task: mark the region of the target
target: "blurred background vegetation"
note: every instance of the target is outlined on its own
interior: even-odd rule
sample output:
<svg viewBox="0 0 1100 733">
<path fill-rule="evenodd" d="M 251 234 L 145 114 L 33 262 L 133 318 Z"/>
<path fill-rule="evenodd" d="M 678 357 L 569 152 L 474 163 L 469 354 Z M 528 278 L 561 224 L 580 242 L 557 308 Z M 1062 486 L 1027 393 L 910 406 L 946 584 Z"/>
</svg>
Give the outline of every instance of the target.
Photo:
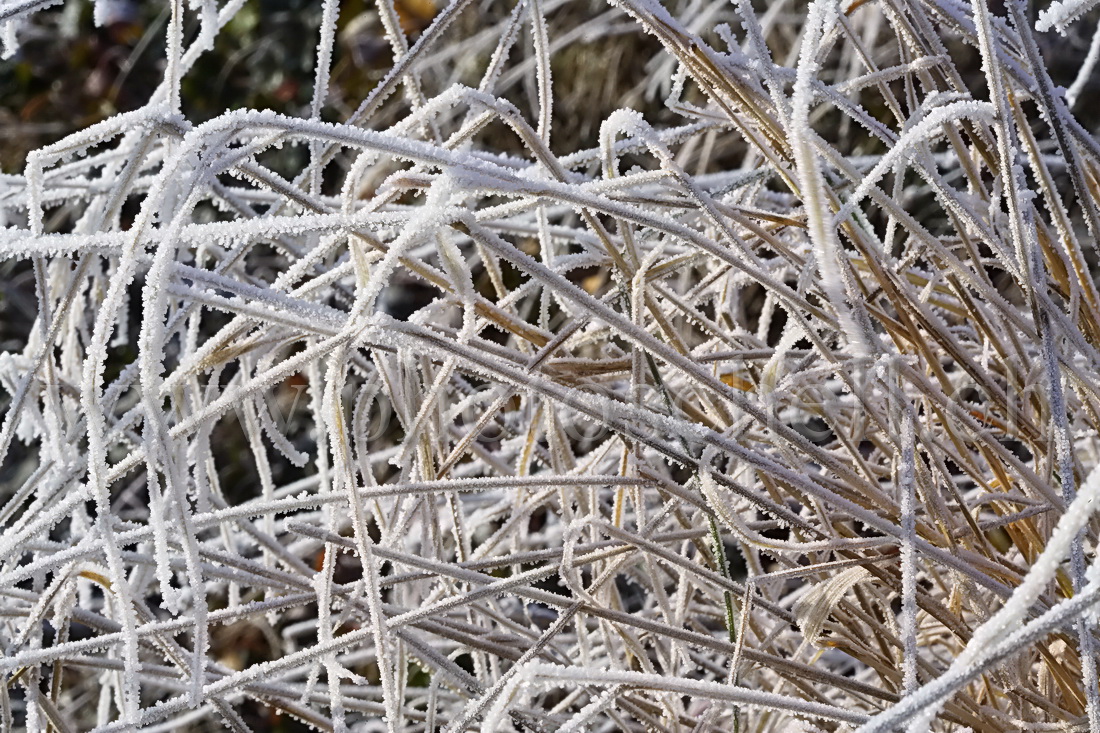
<svg viewBox="0 0 1100 733">
<path fill-rule="evenodd" d="M 111 0 L 108 24 L 94 27 L 92 3 L 72 0 L 39 13 L 19 31 L 20 46 L 12 58 L 0 62 L 0 172 L 20 173 L 28 152 L 112 115 L 142 107 L 162 79 L 165 55 L 165 29 L 169 15 L 167 3 Z M 251 0 L 218 35 L 214 51 L 204 54 L 183 82 L 183 112 L 192 123 L 200 123 L 226 111 L 241 108 L 266 109 L 300 115 L 310 104 L 321 3 L 316 0 Z M 622 106 L 642 106 L 646 96 L 647 69 L 661 48 L 657 40 L 633 33 L 588 39 L 582 35 L 554 57 L 555 83 L 572 98 L 556 100 L 557 143 L 576 148 L 581 141 L 591 144 L 605 115 Z M 347 117 L 390 67 L 393 54 L 372 0 L 344 0 L 341 4 L 326 118 L 334 120 Z M 397 0 L 396 5 L 404 30 L 411 43 L 430 23 L 442 4 L 436 0 Z M 480 13 L 465 12 L 449 33 L 467 37 L 507 16 L 513 3 L 484 3 Z M 488 56 L 482 47 L 469 56 L 458 50 L 439 62 L 453 66 L 465 81 L 476 85 Z M 578 14 L 602 15 L 612 11 L 598 2 L 566 4 L 562 27 L 575 26 Z M 511 84 L 518 100 L 524 80 L 515 78 Z M 199 24 L 193 20 L 184 37 L 195 37 Z"/>
<path fill-rule="evenodd" d="M 163 76 L 168 4 L 117 0 L 110 4 L 109 22 L 98 28 L 92 22 L 92 2 L 71 2 L 41 13 L 20 32 L 20 47 L 14 58 L 0 63 L 4 91 L 0 100 L 0 127 L 5 143 L 0 150 L 0 167 L 6 174 L 20 171 L 28 151 L 117 113 L 136 109 L 145 104 Z M 201 122 L 227 110 L 241 108 L 271 109 L 295 115 L 309 102 L 321 4 L 312 0 L 264 0 L 247 4 L 218 36 L 214 51 L 203 56 L 183 82 L 184 113 L 194 122 Z M 366 0 L 349 0 L 341 4 L 341 42 L 333 73 L 333 87 L 353 93 L 368 90 L 384 72 L 392 58 L 381 27 Z M 408 32 L 416 33 L 435 13 L 434 0 L 407 0 L 400 4 Z M 192 38 L 197 31 L 197 23 L 185 33 Z"/>
</svg>

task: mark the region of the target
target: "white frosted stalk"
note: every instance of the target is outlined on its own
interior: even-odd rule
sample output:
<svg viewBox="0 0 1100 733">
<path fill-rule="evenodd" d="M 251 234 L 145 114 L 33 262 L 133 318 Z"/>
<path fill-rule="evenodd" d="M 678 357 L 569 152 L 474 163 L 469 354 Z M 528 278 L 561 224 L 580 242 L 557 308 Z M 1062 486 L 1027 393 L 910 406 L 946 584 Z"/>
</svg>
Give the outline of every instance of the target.
<svg viewBox="0 0 1100 733">
<path fill-rule="evenodd" d="M 902 405 L 900 409 L 902 425 L 899 437 L 901 455 L 897 471 L 899 502 L 902 514 L 901 525 L 903 534 L 901 546 L 902 574 L 902 598 L 901 621 L 903 641 L 903 688 L 906 693 L 912 692 L 918 684 L 917 671 L 918 667 L 917 580 L 917 553 L 914 542 L 916 529 L 916 496 L 914 416 L 909 405 Z"/>
<path fill-rule="evenodd" d="M 1077 104 L 1082 92 L 1090 81 L 1100 59 L 1100 25 L 1093 33 L 1088 52 L 1078 71 L 1074 80 L 1066 92 L 1066 103 L 1071 109 Z"/>
<path fill-rule="evenodd" d="M 1041 11 L 1035 24 L 1035 29 L 1040 32 L 1044 32 L 1054 28 L 1064 36 L 1069 25 L 1076 21 L 1098 4 L 1098 0 L 1057 0 L 1049 5 L 1046 9 Z"/>
<path fill-rule="evenodd" d="M 793 91 L 790 134 L 795 162 L 798 170 L 800 194 L 803 200 L 812 243 L 822 285 L 842 327 L 845 337 L 850 340 L 858 355 L 867 356 L 878 351 L 867 340 L 863 327 L 856 321 L 844 286 L 845 278 L 840 260 L 845 256 L 832 222 L 831 209 L 820 164 L 814 146 L 815 133 L 810 127 L 809 118 L 813 97 L 810 84 L 819 71 L 818 55 L 821 51 L 820 44 L 836 22 L 837 9 L 833 0 L 816 0 L 810 4 L 800 50 L 797 75 Z"/>
<path fill-rule="evenodd" d="M 319 120 L 322 108 L 328 96 L 333 49 L 335 42 L 336 24 L 339 12 L 340 0 L 325 0 L 323 4 L 320 28 L 320 38 L 316 55 L 314 86 L 310 109 L 310 119 Z M 311 190 L 316 196 L 320 191 L 322 168 L 319 161 L 320 147 L 319 143 L 312 143 L 310 148 L 311 158 Z"/>
</svg>

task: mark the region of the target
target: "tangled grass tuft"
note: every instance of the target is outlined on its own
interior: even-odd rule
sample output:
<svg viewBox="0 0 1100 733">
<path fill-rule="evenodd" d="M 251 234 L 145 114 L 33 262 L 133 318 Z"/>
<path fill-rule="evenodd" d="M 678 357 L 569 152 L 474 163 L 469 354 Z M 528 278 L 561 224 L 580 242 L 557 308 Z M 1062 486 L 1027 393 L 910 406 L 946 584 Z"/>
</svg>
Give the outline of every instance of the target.
<svg viewBox="0 0 1100 733">
<path fill-rule="evenodd" d="M 300 723 L 321 730 L 725 731 L 1100 730 L 1095 613 L 1100 594 L 1094 510 L 1100 501 L 1100 299 L 1093 281 L 1100 227 L 1100 144 L 1074 114 L 1100 52 L 1099 34 L 1066 92 L 1048 72 L 1051 27 L 1077 40 L 1094 1 L 1063 0 L 1036 17 L 1018 0 L 1006 0 L 1003 18 L 979 0 L 722 3 L 682 0 L 452 2 L 410 28 L 408 3 L 379 0 L 374 16 L 395 61 L 361 102 L 338 115 L 329 75 L 364 18 L 341 18 L 339 0 L 323 0 L 312 102 L 295 115 L 242 108 L 193 122 L 180 89 L 244 0 L 170 0 L 163 83 L 141 109 L 112 116 L 29 154 L 24 174 L 0 177 L 0 257 L 29 273 L 38 315 L 0 357 L 0 381 L 8 399 L 0 433 L 0 671 L 4 730 L 263 730 Z M 43 17 L 52 0 L 24 0 L 0 8 L 8 44 Z"/>
</svg>

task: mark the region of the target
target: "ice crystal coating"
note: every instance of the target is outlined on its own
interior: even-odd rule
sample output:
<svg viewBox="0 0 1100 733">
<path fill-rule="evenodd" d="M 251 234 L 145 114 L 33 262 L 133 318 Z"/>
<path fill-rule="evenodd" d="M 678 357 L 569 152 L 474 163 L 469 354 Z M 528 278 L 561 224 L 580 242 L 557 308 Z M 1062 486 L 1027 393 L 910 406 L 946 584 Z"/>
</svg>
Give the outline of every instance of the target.
<svg viewBox="0 0 1100 733">
<path fill-rule="evenodd" d="M 1019 0 L 1007 0 L 1002 18 L 982 1 L 768 3 L 631 0 L 379 1 L 370 11 L 338 0 L 319 2 L 312 94 L 296 113 L 237 108 L 192 120 L 186 95 L 199 58 L 215 51 L 237 14 L 265 10 L 244 0 L 165 2 L 163 82 L 141 108 L 103 119 L 32 151 L 21 174 L 0 176 L 0 259 L 15 265 L 37 315 L 0 354 L 0 672 L 0 728 L 38 730 L 264 730 L 279 715 L 323 731 L 892 731 L 1100 730 L 1096 643 L 1100 485 L 1100 296 L 1096 290 L 1100 150 L 1088 120 L 1072 113 L 1100 56 L 1098 33 L 1068 91 L 1055 84 L 1040 31 L 1077 32 L 1096 0 L 1055 1 L 1034 20 Z M 373 41 L 393 63 L 356 99 L 335 85 L 348 43 Z M 5 58 L 55 0 L 13 0 L 0 8 Z M 89 22 L 110 27 L 133 4 L 97 0 Z"/>
</svg>

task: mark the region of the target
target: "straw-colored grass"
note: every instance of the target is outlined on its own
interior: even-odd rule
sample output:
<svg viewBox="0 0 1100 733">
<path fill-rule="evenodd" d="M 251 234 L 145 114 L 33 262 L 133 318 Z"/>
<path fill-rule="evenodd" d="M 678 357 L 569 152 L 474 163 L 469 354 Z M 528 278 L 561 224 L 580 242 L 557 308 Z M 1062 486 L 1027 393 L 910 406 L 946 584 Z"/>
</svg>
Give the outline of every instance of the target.
<svg viewBox="0 0 1100 733">
<path fill-rule="evenodd" d="M 116 115 L 31 153 L 24 174 L 0 178 L 0 256 L 31 267 L 38 310 L 24 343 L 0 356 L 6 403 L 0 434 L 0 669 L 3 730 L 293 730 L 301 724 L 325 731 L 1100 731 L 1095 605 L 1100 599 L 1094 511 L 1100 504 L 1100 301 L 1094 281 L 1100 220 L 1100 147 L 1083 115 L 1097 41 L 1067 93 L 1048 73 L 1053 28 L 1079 40 L 1093 2 L 1057 2 L 1038 22 L 1020 0 L 1007 0 L 1002 18 L 980 0 L 770 2 L 519 0 L 516 4 L 457 0 L 437 9 L 383 0 L 355 27 L 336 0 L 323 1 L 312 103 L 295 115 L 237 108 L 193 124 L 180 88 L 242 1 L 170 0 L 163 85 L 139 111 Z M 328 91 L 354 27 L 383 32 L 395 62 L 373 89 Z M 32 28 L 45 1 L 2 5 L 0 18 Z"/>
</svg>

